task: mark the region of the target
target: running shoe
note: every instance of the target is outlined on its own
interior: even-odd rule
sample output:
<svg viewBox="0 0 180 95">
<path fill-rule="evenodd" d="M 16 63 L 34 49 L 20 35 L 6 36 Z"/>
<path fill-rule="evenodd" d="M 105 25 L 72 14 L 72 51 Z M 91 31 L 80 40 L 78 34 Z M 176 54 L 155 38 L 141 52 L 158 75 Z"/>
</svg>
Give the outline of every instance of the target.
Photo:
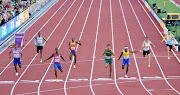
<svg viewBox="0 0 180 95">
<path fill-rule="evenodd" d="M 17 77 L 19 73 L 16 73 L 16 75 Z"/>
<path fill-rule="evenodd" d="M 128 78 L 127 74 L 126 76 L 125 74 L 125 78 Z"/>
<path fill-rule="evenodd" d="M 150 67 L 150 65 L 147 66 Z"/>
<path fill-rule="evenodd" d="M 58 82 L 58 79 L 55 81 Z"/>
<path fill-rule="evenodd" d="M 41 58 L 40 63 L 42 63 L 42 59 Z"/>
<path fill-rule="evenodd" d="M 110 79 L 112 77 L 111 73 L 110 75 Z"/>
<path fill-rule="evenodd" d="M 76 67 L 74 64 L 73 68 L 75 69 Z"/>
<path fill-rule="evenodd" d="M 170 59 L 170 57 L 167 58 Z"/>
</svg>

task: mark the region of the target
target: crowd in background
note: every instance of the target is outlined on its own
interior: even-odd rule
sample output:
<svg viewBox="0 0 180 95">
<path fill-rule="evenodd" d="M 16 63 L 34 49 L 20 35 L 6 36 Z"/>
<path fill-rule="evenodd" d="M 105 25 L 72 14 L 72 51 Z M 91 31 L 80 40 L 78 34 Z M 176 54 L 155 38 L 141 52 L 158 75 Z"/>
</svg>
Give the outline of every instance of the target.
<svg viewBox="0 0 180 95">
<path fill-rule="evenodd" d="M 29 7 L 31 4 L 35 2 L 35 0 L 0 0 L 0 26 L 4 24 L 19 14 Z"/>
</svg>

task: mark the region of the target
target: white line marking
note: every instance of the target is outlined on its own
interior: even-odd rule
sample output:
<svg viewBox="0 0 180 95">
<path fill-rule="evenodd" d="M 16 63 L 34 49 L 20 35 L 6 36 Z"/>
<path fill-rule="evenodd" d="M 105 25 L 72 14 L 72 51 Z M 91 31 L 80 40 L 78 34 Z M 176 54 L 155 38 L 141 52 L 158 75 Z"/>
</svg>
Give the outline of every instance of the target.
<svg viewBox="0 0 180 95">
<path fill-rule="evenodd" d="M 38 84 L 39 80 L 34 80 L 36 81 L 30 80 L 21 80 L 21 82 L 35 82 L 36 83 L 37 82 Z"/>
<path fill-rule="evenodd" d="M 157 77 L 159 76 L 155 77 L 142 77 L 145 79 L 152 78 L 150 79 L 159 78 L 163 78 L 161 77 Z"/>
<path fill-rule="evenodd" d="M 47 20 L 49 21 L 45 21 L 47 22 L 41 27 L 39 31 L 41 31 L 46 25 L 54 16 L 62 7 L 66 1 L 58 8 L 58 10 Z M 27 47 L 29 43 L 33 40 L 38 33 L 38 31 L 29 41 L 23 48 L 22 51 Z M 9 66 L 13 61 L 12 59 L 11 62 L 1 71 L 0 76 L 2 75 L 2 74 Z M 35 22 L 36 22 L 36 21 L 35 20 Z"/>
<path fill-rule="evenodd" d="M 173 90 L 171 89 L 147 89 L 150 91 L 161 90 Z"/>
<path fill-rule="evenodd" d="M 90 88 L 93 94 L 94 95 L 95 95 L 95 94 L 92 87 L 92 78 L 94 65 L 95 56 L 96 50 L 97 39 L 98 37 L 99 28 L 100 16 L 101 12 L 102 0 L 101 0 L 100 4 L 99 13 L 97 27 L 96 36 L 94 49 L 93 58 L 91 70 L 90 81 Z"/>
<path fill-rule="evenodd" d="M 132 52 L 134 50 L 132 44 L 131 39 L 128 28 L 126 21 L 126 20 L 123 9 L 121 4 L 121 0 L 119 0 L 120 5 L 123 17 L 126 28 L 129 40 L 131 46 Z M 149 92 L 147 88 L 146 88 L 142 82 L 141 77 L 137 63 L 135 54 L 133 52 L 133 55 L 135 63 L 137 70 L 138 76 L 141 84 L 146 91 L 151 95 L 152 95 L 151 92 Z"/>
<path fill-rule="evenodd" d="M 44 80 L 47 82 L 56 82 L 56 79 L 47 79 L 49 80 Z M 63 80 L 62 79 L 58 79 L 59 82 L 63 82 Z"/>
<path fill-rule="evenodd" d="M 18 79 L 13 86 L 12 90 L 11 91 L 11 95 L 13 95 L 13 92 L 15 87 L 24 74 L 30 66 L 38 54 L 36 54 L 29 64 L 26 68 Z M 63 16 L 54 29 L 48 37 L 47 40 L 47 42 L 52 35 L 61 22 L 63 20 L 64 16 Z M 66 0 L 63 4 L 62 6 L 61 4 L 61 7 L 65 4 Z M 44 46 L 46 43 L 46 42 L 42 45 Z"/>
<path fill-rule="evenodd" d="M 151 21 L 156 29 L 157 29 L 162 38 L 163 38 L 163 35 L 162 34 L 152 19 L 146 11 L 142 5 L 139 0 L 138 0 L 139 4 L 140 4 L 144 11 Z M 174 56 L 175 56 L 179 63 L 180 63 L 180 60 L 177 56 L 173 50 L 171 50 Z"/>
<path fill-rule="evenodd" d="M 80 35 L 79 39 L 80 41 L 85 28 L 88 17 L 91 9 L 92 3 L 93 5 L 93 0 L 92 0 L 87 14 L 83 27 Z M 67 81 L 70 73 L 71 69 L 74 59 L 74 56 L 71 63 L 71 64 L 69 68 L 68 75 L 67 73 L 66 79 L 64 85 L 64 89 L 65 95 L 67 95 L 66 88 Z M 80 8 L 79 8 L 77 13 L 78 13 L 81 8 L 82 4 L 84 3 L 84 0 L 83 1 L 80 7 Z M 78 46 L 80 45 L 77 45 L 77 49 L 78 51 Z M 77 15 L 78 14 L 76 14 L 76 15 Z"/>
<path fill-rule="evenodd" d="M 112 32 L 114 32 L 113 28 L 113 24 L 112 11 L 112 7 L 111 0 L 110 1 L 110 9 L 111 21 L 111 25 L 112 39 L 113 51 L 114 53 L 114 33 Z M 116 77 L 116 68 L 115 64 L 116 64 L 115 62 L 115 58 L 113 58 L 114 66 L 114 81 L 117 89 L 121 95 L 123 95 L 122 91 L 120 89 L 117 84 Z"/>
<path fill-rule="evenodd" d="M 174 88 L 173 88 L 171 84 L 170 85 L 166 78 L 162 69 L 157 58 L 156 57 L 156 56 L 152 48 L 150 47 L 151 50 L 154 56 L 158 66 L 162 74 L 164 79 L 171 89 L 173 89 L 176 93 L 180 94 L 180 92 L 179 92 Z M 133 6 L 132 6 L 130 1 L 128 0 L 129 4 L 130 4 L 131 8 L 132 9 L 135 16 L 142 31 L 145 37 L 146 37 L 146 35 L 143 28 L 142 27 L 140 22 L 134 10 Z"/>
<path fill-rule="evenodd" d="M 14 81 L 0 81 L 0 84 L 10 84 L 14 83 Z"/>
<path fill-rule="evenodd" d="M 117 79 L 122 80 L 133 80 L 138 78 L 135 77 L 126 78 L 124 77 L 120 77 Z"/>
<path fill-rule="evenodd" d="M 180 77 L 180 76 L 166 76 L 169 77 Z"/>
<path fill-rule="evenodd" d="M 99 80 L 101 81 L 104 80 L 102 81 L 107 80 L 113 80 L 110 78 L 98 78 L 93 80 L 95 80 L 95 81 Z"/>
</svg>

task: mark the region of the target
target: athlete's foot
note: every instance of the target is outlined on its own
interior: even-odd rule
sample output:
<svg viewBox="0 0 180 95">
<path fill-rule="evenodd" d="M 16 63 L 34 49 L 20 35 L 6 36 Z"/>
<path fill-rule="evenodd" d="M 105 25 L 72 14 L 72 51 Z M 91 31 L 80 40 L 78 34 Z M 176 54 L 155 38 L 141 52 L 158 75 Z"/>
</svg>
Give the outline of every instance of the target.
<svg viewBox="0 0 180 95">
<path fill-rule="evenodd" d="M 16 75 L 17 77 L 19 73 L 16 73 Z"/>
<path fill-rule="evenodd" d="M 42 63 L 42 59 L 41 58 L 40 63 Z"/>
<path fill-rule="evenodd" d="M 110 75 L 110 79 L 112 77 L 111 73 Z"/>
<path fill-rule="evenodd" d="M 126 76 L 125 74 L 125 78 L 128 78 L 127 74 Z"/>
<path fill-rule="evenodd" d="M 73 68 L 75 69 L 76 67 L 74 64 Z"/>
<path fill-rule="evenodd" d="M 58 79 L 55 81 L 58 82 Z"/>
<path fill-rule="evenodd" d="M 170 57 L 167 58 L 170 59 Z"/>
<path fill-rule="evenodd" d="M 147 66 L 150 67 L 150 64 Z"/>
</svg>

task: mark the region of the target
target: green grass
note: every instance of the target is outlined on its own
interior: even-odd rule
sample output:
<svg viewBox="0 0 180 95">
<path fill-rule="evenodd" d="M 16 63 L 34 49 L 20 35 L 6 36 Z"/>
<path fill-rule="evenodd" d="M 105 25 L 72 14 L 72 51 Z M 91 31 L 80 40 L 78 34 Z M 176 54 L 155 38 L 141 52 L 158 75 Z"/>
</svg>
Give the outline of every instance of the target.
<svg viewBox="0 0 180 95">
<path fill-rule="evenodd" d="M 166 4 L 165 2 L 165 9 L 166 7 L 165 11 L 167 12 L 167 13 L 159 13 L 158 12 L 158 16 L 162 19 L 162 18 L 166 18 L 167 16 L 167 14 L 168 13 L 176 13 L 180 13 L 180 8 L 179 8 L 173 4 L 173 3 L 168 0 L 165 0 Z M 163 11 L 164 7 L 164 0 L 147 0 L 148 4 L 152 7 L 153 3 L 154 3 L 158 4 L 156 6 L 161 8 L 161 12 Z M 177 33 L 172 33 L 176 36 L 180 36 L 180 26 L 177 26 L 178 34 L 177 32 L 178 35 L 175 34 Z M 175 27 L 173 26 L 167 26 L 167 28 L 173 31 L 174 29 L 175 31 Z"/>
</svg>

